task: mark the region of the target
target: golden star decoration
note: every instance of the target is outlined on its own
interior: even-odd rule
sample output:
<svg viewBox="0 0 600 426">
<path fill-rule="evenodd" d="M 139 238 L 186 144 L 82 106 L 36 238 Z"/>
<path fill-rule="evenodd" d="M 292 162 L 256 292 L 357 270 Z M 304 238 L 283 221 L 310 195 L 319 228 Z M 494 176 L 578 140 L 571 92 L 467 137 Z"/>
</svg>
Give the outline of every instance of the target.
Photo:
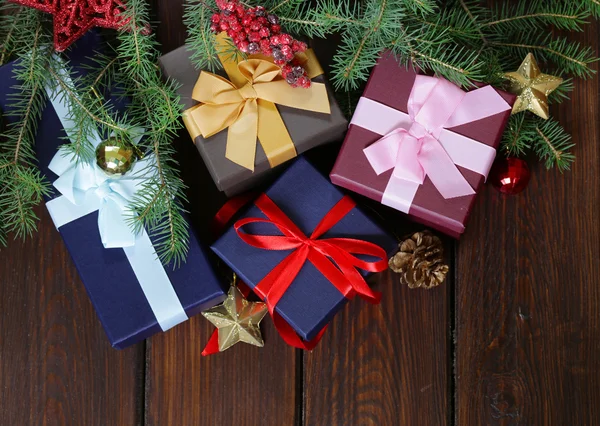
<svg viewBox="0 0 600 426">
<path fill-rule="evenodd" d="M 222 304 L 203 312 L 203 316 L 216 326 L 218 330 L 219 351 L 224 351 L 239 342 L 243 342 L 260 347 L 264 347 L 264 344 L 259 326 L 260 322 L 268 311 L 265 303 L 259 302 L 250 302 L 246 300 L 236 286 L 232 285 L 229 290 L 227 298 Z"/>
<path fill-rule="evenodd" d="M 545 119 L 549 119 L 548 95 L 556 89 L 563 82 L 562 78 L 542 73 L 533 55 L 529 53 L 524 60 L 516 72 L 509 72 L 504 74 L 504 78 L 509 81 L 509 91 L 517 96 L 512 112 L 514 114 L 528 110 Z"/>
</svg>

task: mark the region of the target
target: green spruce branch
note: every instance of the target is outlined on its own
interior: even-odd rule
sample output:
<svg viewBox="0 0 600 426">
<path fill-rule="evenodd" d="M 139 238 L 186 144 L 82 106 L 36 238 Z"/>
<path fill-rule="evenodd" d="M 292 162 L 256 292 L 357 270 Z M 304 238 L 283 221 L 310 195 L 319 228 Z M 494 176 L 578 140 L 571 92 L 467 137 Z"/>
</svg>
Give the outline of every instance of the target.
<svg viewBox="0 0 600 426">
<path fill-rule="evenodd" d="M 222 68 L 216 53 L 214 34 L 210 31 L 211 17 L 217 8 L 214 0 L 187 0 L 186 7 L 184 13 L 184 20 L 188 33 L 187 44 L 189 49 L 192 53 L 191 60 L 198 69 L 206 69 L 212 71 Z"/>
<path fill-rule="evenodd" d="M 562 172 L 570 169 L 570 165 L 576 158 L 570 151 L 575 145 L 572 141 L 571 137 L 558 122 L 552 118 L 546 120 L 537 119 L 538 123 L 535 127 L 536 135 L 533 145 L 534 150 L 540 158 L 544 161 L 547 168 L 557 167 L 558 170 Z"/>
<path fill-rule="evenodd" d="M 13 4 L 2 4 L 0 7 L 0 38 L 1 42 L 0 49 L 0 66 L 8 62 L 9 58 L 12 56 L 12 52 L 15 48 L 15 35 L 18 30 L 18 26 L 20 23 L 20 19 L 19 19 L 22 8 L 21 6 L 17 7 Z"/>
<path fill-rule="evenodd" d="M 0 137 L 0 244 L 6 244 L 8 234 L 13 233 L 16 238 L 23 238 L 30 235 L 37 230 L 38 218 L 34 211 L 35 207 L 41 203 L 43 196 L 49 192 L 48 182 L 44 180 L 37 168 L 37 163 L 34 149 L 38 123 L 46 101 L 44 90 L 47 80 L 46 69 L 50 59 L 49 52 L 50 37 L 44 29 L 43 18 L 39 12 L 31 10 L 23 10 L 24 16 L 12 16 L 12 19 L 27 21 L 27 26 L 20 25 L 12 32 L 13 42 L 29 52 L 14 65 L 13 73 L 16 80 L 20 82 L 14 95 L 9 98 L 12 109 L 7 115 L 11 122 Z"/>
<path fill-rule="evenodd" d="M 144 0 L 127 0 L 127 17 L 131 19 L 129 31 L 119 32 L 118 56 L 122 59 L 118 71 L 118 81 L 126 82 L 123 93 L 132 100 L 128 113 L 128 121 L 138 127 L 145 129 L 144 137 L 139 144 L 155 157 L 147 173 L 151 176 L 136 195 L 130 207 L 136 214 L 131 221 L 135 229 L 146 228 L 156 242 L 157 256 L 165 263 L 180 264 L 186 257 L 189 245 L 188 225 L 183 216 L 184 210 L 180 200 L 185 200 L 185 186 L 179 175 L 178 166 L 174 158 L 175 152 L 171 142 L 181 125 L 179 108 L 180 100 L 173 83 L 163 82 L 156 64 L 158 53 L 154 36 L 145 31 L 149 22 L 147 5 Z"/>
<path fill-rule="evenodd" d="M 557 2 L 553 5 L 545 0 L 531 0 L 527 2 L 510 3 L 501 2 L 494 11 L 494 15 L 493 19 L 482 24 L 482 28 L 491 27 L 499 27 L 503 31 L 521 31 L 525 28 L 529 28 L 532 30 L 537 30 L 545 28 L 550 25 L 560 29 L 575 31 L 581 31 L 590 13 L 577 2 Z"/>
</svg>

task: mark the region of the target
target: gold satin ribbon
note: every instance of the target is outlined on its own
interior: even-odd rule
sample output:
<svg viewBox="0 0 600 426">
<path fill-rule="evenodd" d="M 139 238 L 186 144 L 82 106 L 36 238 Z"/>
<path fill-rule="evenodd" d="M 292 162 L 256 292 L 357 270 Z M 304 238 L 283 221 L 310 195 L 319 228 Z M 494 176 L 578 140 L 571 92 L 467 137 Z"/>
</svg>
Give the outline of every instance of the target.
<svg viewBox="0 0 600 426">
<path fill-rule="evenodd" d="M 229 80 L 211 73 L 202 71 L 193 90 L 192 98 L 201 103 L 184 112 L 183 119 L 188 131 L 194 140 L 199 134 L 206 138 L 228 128 L 226 155 L 228 159 L 250 170 L 254 170 L 257 137 L 272 168 L 281 164 L 297 155 L 295 147 L 275 104 L 322 113 L 331 113 L 325 84 L 312 82 L 310 89 L 293 88 L 282 79 L 279 67 L 262 55 L 252 55 L 247 60 L 237 63 L 234 55 L 226 57 L 225 50 L 230 47 L 226 34 L 222 33 L 217 36 L 217 51 Z M 297 56 L 311 78 L 324 73 L 311 49 Z"/>
</svg>

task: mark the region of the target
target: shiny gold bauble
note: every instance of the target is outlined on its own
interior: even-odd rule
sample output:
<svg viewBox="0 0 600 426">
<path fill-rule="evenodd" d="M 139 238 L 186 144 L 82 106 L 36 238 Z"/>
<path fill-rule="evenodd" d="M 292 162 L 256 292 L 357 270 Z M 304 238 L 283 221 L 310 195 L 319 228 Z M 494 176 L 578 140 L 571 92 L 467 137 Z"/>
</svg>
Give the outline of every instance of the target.
<svg viewBox="0 0 600 426">
<path fill-rule="evenodd" d="M 115 137 L 111 137 L 98 145 L 96 149 L 96 161 L 98 166 L 105 172 L 110 175 L 117 176 L 123 175 L 129 171 L 133 165 L 136 159 L 135 147 L 130 142 L 120 141 Z"/>
</svg>

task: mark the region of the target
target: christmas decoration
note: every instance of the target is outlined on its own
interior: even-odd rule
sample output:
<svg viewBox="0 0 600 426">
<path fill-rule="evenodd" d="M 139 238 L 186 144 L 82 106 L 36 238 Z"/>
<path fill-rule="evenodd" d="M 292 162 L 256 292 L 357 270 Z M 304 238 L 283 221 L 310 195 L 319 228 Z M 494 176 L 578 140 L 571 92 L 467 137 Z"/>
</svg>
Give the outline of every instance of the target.
<svg viewBox="0 0 600 426">
<path fill-rule="evenodd" d="M 121 28 L 128 23 L 123 14 L 125 8 L 124 3 L 118 0 L 11 0 L 11 2 L 38 9 L 45 12 L 50 13 L 54 16 L 54 46 L 56 51 L 61 52 L 65 50 L 75 41 L 93 27 L 99 27 L 115 29 Z"/>
<path fill-rule="evenodd" d="M 131 168 L 136 159 L 136 154 L 133 145 L 129 142 L 120 142 L 116 137 L 111 137 L 97 146 L 96 151 L 96 161 L 98 166 L 109 175 L 122 175 L 128 172 Z"/>
<path fill-rule="evenodd" d="M 402 64 L 411 63 L 427 73 L 439 75 L 468 88 L 474 81 L 500 85 L 503 70 L 516 69 L 527 53 L 533 53 L 543 68 L 559 70 L 565 81 L 547 97 L 549 103 L 563 102 L 576 81 L 569 77 L 588 78 L 594 74 L 590 65 L 597 60 L 595 52 L 584 44 L 570 42 L 567 32 L 581 30 L 600 15 L 600 5 L 596 0 L 566 1 L 499 0 L 493 4 L 472 0 L 449 1 L 419 0 L 363 0 L 358 7 L 354 0 L 316 0 L 308 7 L 302 0 L 250 0 L 238 3 L 254 11 L 254 20 L 260 5 L 265 14 L 250 32 L 262 49 L 271 49 L 271 33 L 266 47 L 267 30 L 283 31 L 299 40 L 340 34 L 340 42 L 331 61 L 332 82 L 346 115 L 351 117 L 359 89 L 384 49 L 391 49 Z M 93 0 L 37 1 L 29 0 L 28 4 L 57 13 L 59 47 L 64 48 L 70 37 L 76 37 L 92 21 L 123 26 L 104 54 L 94 54 L 89 80 L 79 81 L 67 92 L 72 102 L 79 93 L 81 104 L 72 110 L 80 117 L 91 117 L 103 135 L 124 134 L 133 126 L 144 128 L 148 136 L 142 143 L 142 150 L 158 152 L 156 170 L 131 207 L 142 213 L 139 219 L 153 235 L 161 235 L 158 253 L 162 261 L 185 260 L 188 235 L 179 200 L 184 193 L 174 157 L 172 138 L 180 125 L 179 98 L 172 84 L 164 82 L 156 69 L 157 45 L 149 29 L 148 2 L 144 0 Z M 46 55 L 52 42 L 52 33 L 41 10 L 19 6 L 27 0 L 18 0 L 19 5 L 0 0 L 0 66 L 19 58 L 20 92 L 9 102 L 23 113 L 22 126 L 7 126 L 0 139 L 0 243 L 5 244 L 9 232 L 20 238 L 32 234 L 39 220 L 33 210 L 48 189 L 48 184 L 40 175 L 33 151 L 37 123 L 46 101 L 42 88 L 61 78 L 54 73 L 58 55 Z M 567 170 L 574 159 L 570 137 L 553 116 L 545 121 L 533 113 L 511 115 L 508 125 L 509 131 L 502 140 L 502 151 L 513 157 L 533 151 L 550 167 Z M 184 19 L 188 29 L 188 43 L 192 60 L 199 69 L 215 71 L 223 66 L 217 56 L 212 16 L 223 12 L 214 0 L 187 0 Z M 122 95 L 134 101 L 116 125 L 105 117 L 104 104 L 86 93 L 94 85 L 101 92 L 116 81 Z M 88 130 L 81 127 L 81 136 L 68 148 L 75 161 L 94 159 L 94 150 L 85 142 Z M 231 170 L 218 181 L 232 189 L 240 181 L 238 173 Z M 282 72 L 297 84 L 300 70 L 292 63 L 284 63 Z M 273 45 L 286 57 L 288 37 Z M 232 40 L 233 53 L 240 53 Z"/>
<path fill-rule="evenodd" d="M 45 181 L 52 182 L 52 188 L 44 193 L 45 204 L 53 223 L 63 239 L 112 345 L 118 348 L 123 348 L 187 320 L 189 315 L 197 313 L 200 306 L 208 307 L 222 301 L 225 295 L 220 283 L 212 270 L 205 252 L 193 233 L 188 241 L 189 261 L 175 270 L 175 262 L 164 266 L 156 254 L 156 240 L 151 240 L 145 226 L 131 227 L 130 221 L 137 222 L 138 211 L 128 209 L 134 199 L 148 182 L 155 169 L 156 155 L 151 153 L 133 163 L 126 177 L 110 175 L 100 170 L 94 159 L 73 159 L 69 143 L 77 140 L 83 128 L 73 126 L 72 120 L 78 116 L 70 110 L 70 97 L 64 92 L 74 84 L 65 69 L 53 69 L 61 77 L 64 85 L 49 85 L 43 89 L 51 109 L 38 124 L 38 142 L 33 153 L 39 161 Z M 9 126 L 23 126 L 19 115 L 24 111 L 8 102 L 21 88 L 14 71 L 21 61 L 14 61 L 0 68 L 0 108 L 8 112 Z M 132 132 L 126 139 L 113 137 L 103 142 L 98 130 L 94 130 L 94 121 L 89 117 L 83 124 L 88 142 L 93 147 L 98 144 L 122 149 L 123 145 L 135 146 L 140 143 L 140 133 Z M 84 36 L 70 51 L 69 58 L 72 64 L 80 64 L 82 57 L 98 47 L 93 37 Z M 127 108 L 126 102 L 122 102 L 113 111 L 120 116 Z M 86 71 L 78 65 L 72 71 L 80 75 Z M 133 157 L 135 150 L 131 148 L 129 158 Z"/>
<path fill-rule="evenodd" d="M 399 248 L 399 252 L 389 259 L 389 266 L 391 270 L 399 274 L 401 283 L 408 285 L 409 288 L 422 288 L 429 289 L 440 285 L 445 279 L 449 268 L 444 259 L 443 254 L 443 245 L 439 238 L 428 231 L 423 231 L 414 233 L 414 234 L 400 243 Z"/>
<path fill-rule="evenodd" d="M 212 245 L 213 251 L 240 276 L 246 277 L 244 281 L 256 295 L 266 302 L 276 328 L 284 340 L 291 346 L 309 350 L 315 347 L 332 317 L 347 301 L 357 295 L 371 303 L 378 303 L 381 296 L 367 285 L 364 277 L 369 272 L 379 272 L 387 269 L 387 258 L 396 249 L 397 241 L 356 207 L 353 201 L 338 190 L 303 157 L 299 157 L 281 176 L 277 181 L 255 200 L 253 205 Z M 368 257 L 368 261 L 356 257 L 357 252 Z"/>
<path fill-rule="evenodd" d="M 98 0 L 30 3 L 49 8 L 65 19 L 72 19 L 65 28 L 69 37 L 83 33 L 84 24 L 96 23 L 117 22 L 124 27 L 109 44 L 96 30 L 88 31 L 80 41 L 86 45 L 94 38 L 93 48 L 86 50 L 72 66 L 80 66 L 77 79 L 65 79 L 71 72 L 69 62 L 65 61 L 78 44 L 73 44 L 68 55 L 50 53 L 53 32 L 46 25 L 47 17 L 41 11 L 0 0 L 2 11 L 0 15 L 0 65 L 19 58 L 14 68 L 18 88 L 8 101 L 13 120 L 0 137 L 0 243 L 5 242 L 7 232 L 14 232 L 16 236 L 25 236 L 35 232 L 38 219 L 33 209 L 49 190 L 49 185 L 38 170 L 34 147 L 44 145 L 35 141 L 41 113 L 47 104 L 44 87 L 60 87 L 72 117 L 67 124 L 78 130 L 64 148 L 74 163 L 95 161 L 95 147 L 90 143 L 93 134 L 112 135 L 122 141 L 135 129 L 145 129 L 138 148 L 143 152 L 153 152 L 155 161 L 149 164 L 149 172 L 128 207 L 138 213 L 136 220 L 128 223 L 132 230 L 144 228 L 156 241 L 156 254 L 166 265 L 174 261 L 175 266 L 184 261 L 191 246 L 188 228 L 180 201 L 184 188 L 174 156 L 173 137 L 181 126 L 178 96 L 172 83 L 164 82 L 156 64 L 158 53 L 153 35 L 148 32 L 148 5 L 146 0 L 127 0 L 126 9 L 121 3 Z M 112 103 L 97 95 L 111 92 L 121 101 L 130 99 L 125 111 L 117 112 Z M 17 207 L 13 201 L 18 197 L 21 201 Z M 68 39 L 59 36 L 61 44 Z M 37 138 L 44 138 L 43 134 L 37 132 Z M 57 25 L 66 23 L 58 18 Z"/>
<path fill-rule="evenodd" d="M 202 315 L 214 325 L 218 330 L 218 343 L 219 351 L 222 352 L 237 343 L 242 342 L 263 348 L 264 345 L 259 326 L 261 321 L 268 311 L 266 304 L 261 302 L 251 302 L 247 301 L 236 286 L 232 285 L 229 290 L 227 297 L 223 304 L 212 308 L 203 312 Z"/>
<path fill-rule="evenodd" d="M 237 56 L 228 54 L 228 43 L 226 34 L 220 33 L 215 37 L 217 44 L 217 55 L 225 69 L 227 81 L 223 76 L 197 70 L 190 60 L 190 50 L 184 46 L 160 58 L 159 62 L 164 73 L 170 80 L 181 83 L 178 90 L 184 102 L 183 120 L 187 129 L 219 189 L 231 196 L 252 188 L 270 176 L 273 168 L 312 148 L 342 138 L 347 128 L 347 122 L 322 76 L 323 71 L 311 49 L 299 55 L 305 59 L 304 66 L 309 76 L 315 80 L 309 89 L 294 89 L 284 82 L 279 74 L 278 66 L 262 57 L 249 57 L 245 60 Z M 256 149 L 259 142 L 263 149 Z M 235 108 L 231 108 L 235 103 L 239 105 Z"/>
<path fill-rule="evenodd" d="M 427 73 L 441 76 L 466 88 L 477 82 L 489 83 L 500 87 L 504 82 L 501 77 L 504 69 L 516 68 L 528 53 L 534 53 L 544 66 L 559 70 L 564 77 L 570 75 L 585 79 L 594 75 L 590 65 L 596 61 L 595 52 L 587 46 L 569 40 L 565 33 L 569 31 L 579 31 L 590 22 L 589 16 L 600 17 L 600 3 L 595 0 L 584 0 L 579 2 L 530 0 L 498 0 L 492 4 L 475 0 L 453 0 L 444 2 L 433 0 L 400 0 L 391 2 L 383 0 L 365 0 L 358 3 L 353 0 L 316 0 L 307 8 L 301 0 L 261 0 L 242 3 L 251 7 L 262 6 L 267 14 L 278 14 L 278 24 L 294 36 L 312 38 L 341 34 L 341 41 L 332 58 L 330 76 L 343 109 L 350 118 L 359 97 L 362 83 L 366 81 L 381 52 L 390 48 L 403 65 L 411 64 Z M 546 133 L 534 114 L 527 114 L 524 119 L 526 127 L 538 127 L 538 135 L 532 139 L 529 133 L 518 133 L 508 142 L 503 142 L 503 146 L 512 156 L 531 149 L 545 161 L 546 166 L 566 170 L 574 158 L 563 139 L 564 131 L 556 121 L 552 128 L 553 132 Z M 187 0 L 185 19 L 189 32 L 188 42 L 196 66 L 201 69 L 219 69 L 211 32 L 211 15 L 219 10 L 215 0 Z M 560 102 L 566 99 L 573 83 L 568 79 L 550 95 L 549 102 Z M 509 124 L 512 128 L 517 119 L 510 118 Z"/>
<path fill-rule="evenodd" d="M 216 0 L 217 7 L 222 11 L 212 15 L 211 30 L 215 33 L 223 31 L 230 37 L 237 48 L 244 53 L 253 54 L 261 53 L 267 56 L 273 57 L 275 64 L 281 66 L 283 78 L 293 87 L 299 87 L 308 88 L 312 84 L 309 77 L 299 61 L 294 56 L 306 50 L 306 44 L 294 39 L 291 35 L 282 32 L 277 15 L 270 13 L 268 14 L 263 6 L 252 7 L 247 9 L 236 0 Z"/>
<path fill-rule="evenodd" d="M 512 195 L 522 192 L 528 185 L 530 178 L 530 173 L 529 168 L 525 160 L 512 157 L 499 157 L 496 161 L 492 169 L 490 176 L 490 181 L 495 188 L 502 193 Z"/>
<path fill-rule="evenodd" d="M 509 82 L 509 91 L 519 96 L 514 104 L 512 113 L 515 114 L 524 111 L 530 111 L 544 119 L 549 119 L 548 95 L 554 91 L 562 82 L 562 78 L 542 73 L 541 72 L 533 54 L 529 53 L 524 60 L 516 72 L 508 72 L 503 75 Z"/>
<path fill-rule="evenodd" d="M 341 150 L 330 176 L 332 182 L 408 214 L 413 219 L 456 238 L 464 232 L 467 220 L 475 201 L 475 195 L 482 187 L 496 154 L 496 149 L 510 112 L 514 96 L 487 86 L 471 90 L 468 94 L 447 80 L 418 74 L 415 70 L 399 65 L 394 55 L 384 55 L 373 69 L 371 77 L 357 107 Z M 460 134 L 451 130 L 460 124 Z"/>
</svg>

